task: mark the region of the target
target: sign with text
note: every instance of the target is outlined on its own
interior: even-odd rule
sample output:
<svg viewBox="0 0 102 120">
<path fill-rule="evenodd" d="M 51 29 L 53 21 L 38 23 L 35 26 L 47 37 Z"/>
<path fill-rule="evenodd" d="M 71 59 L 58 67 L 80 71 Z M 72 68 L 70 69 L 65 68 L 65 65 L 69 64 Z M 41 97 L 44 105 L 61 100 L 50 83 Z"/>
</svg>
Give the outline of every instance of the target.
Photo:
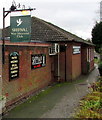
<svg viewBox="0 0 102 120">
<path fill-rule="evenodd" d="M 80 54 L 80 48 L 82 47 L 78 46 L 73 46 L 73 54 Z"/>
<path fill-rule="evenodd" d="M 29 42 L 30 41 L 31 33 L 31 16 L 29 15 L 25 16 L 11 16 L 10 19 L 10 38 L 11 42 Z"/>
<path fill-rule="evenodd" d="M 10 80 L 14 79 L 19 77 L 19 54 L 16 52 L 14 52 L 10 54 L 9 57 L 9 76 Z"/>
<path fill-rule="evenodd" d="M 31 55 L 31 69 L 36 69 L 37 68 L 44 67 L 46 64 L 46 55 L 42 54 L 37 54 L 35 55 Z"/>
</svg>

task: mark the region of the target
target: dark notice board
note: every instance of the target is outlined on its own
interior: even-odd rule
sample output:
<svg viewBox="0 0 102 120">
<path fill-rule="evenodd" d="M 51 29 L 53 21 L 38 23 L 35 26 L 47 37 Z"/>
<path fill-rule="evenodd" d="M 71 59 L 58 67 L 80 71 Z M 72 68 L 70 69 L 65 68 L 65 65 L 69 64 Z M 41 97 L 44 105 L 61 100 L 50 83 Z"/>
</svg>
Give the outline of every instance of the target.
<svg viewBox="0 0 102 120">
<path fill-rule="evenodd" d="M 34 54 L 36 55 L 31 55 L 31 69 L 41 68 L 42 67 L 46 66 L 46 55 L 42 54 Z"/>
<path fill-rule="evenodd" d="M 12 52 L 11 54 L 10 52 L 9 59 L 9 79 L 12 80 L 19 77 L 19 54 L 16 52 Z"/>
</svg>

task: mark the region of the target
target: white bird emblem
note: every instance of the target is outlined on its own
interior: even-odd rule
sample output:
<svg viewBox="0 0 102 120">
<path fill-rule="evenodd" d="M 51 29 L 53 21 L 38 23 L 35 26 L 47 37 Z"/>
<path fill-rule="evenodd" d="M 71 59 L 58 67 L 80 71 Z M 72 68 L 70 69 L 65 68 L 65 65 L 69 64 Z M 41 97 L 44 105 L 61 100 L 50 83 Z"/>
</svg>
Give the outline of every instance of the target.
<svg viewBox="0 0 102 120">
<path fill-rule="evenodd" d="M 19 18 L 20 19 L 16 20 L 17 24 L 17 26 L 20 26 L 21 25 L 23 21 Z"/>
</svg>

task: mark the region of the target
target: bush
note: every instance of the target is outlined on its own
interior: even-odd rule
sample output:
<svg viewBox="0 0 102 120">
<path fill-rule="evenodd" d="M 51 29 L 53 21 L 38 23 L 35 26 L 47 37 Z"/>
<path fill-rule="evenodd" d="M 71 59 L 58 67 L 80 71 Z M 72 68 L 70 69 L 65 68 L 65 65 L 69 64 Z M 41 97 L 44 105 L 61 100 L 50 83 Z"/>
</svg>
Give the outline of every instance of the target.
<svg viewBox="0 0 102 120">
<path fill-rule="evenodd" d="M 93 118 L 100 119 L 101 120 L 102 118 L 102 98 L 101 100 L 102 96 L 101 85 L 102 77 L 98 82 L 94 83 L 94 88 L 92 93 L 90 93 L 86 96 L 80 101 L 80 106 L 78 111 L 78 108 L 74 116 L 74 118 L 84 119 L 83 118 L 85 119 L 86 118 L 91 118 L 95 119 Z M 93 84 L 92 85 L 93 87 Z"/>
<path fill-rule="evenodd" d="M 5 100 L 7 98 L 4 96 L 0 96 L 0 101 Z"/>
</svg>

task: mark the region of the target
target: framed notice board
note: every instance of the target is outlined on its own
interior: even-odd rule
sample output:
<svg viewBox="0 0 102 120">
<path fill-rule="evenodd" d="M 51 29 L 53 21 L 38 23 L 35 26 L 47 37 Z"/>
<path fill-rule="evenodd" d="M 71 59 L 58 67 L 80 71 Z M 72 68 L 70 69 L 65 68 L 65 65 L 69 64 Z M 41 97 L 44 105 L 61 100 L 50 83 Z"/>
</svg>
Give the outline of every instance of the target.
<svg viewBox="0 0 102 120">
<path fill-rule="evenodd" d="M 34 54 L 36 55 L 31 55 L 31 69 L 35 69 L 40 68 L 46 66 L 46 55 L 42 54 Z"/>
<path fill-rule="evenodd" d="M 19 77 L 19 54 L 16 52 L 12 52 L 11 54 L 10 52 L 9 59 L 9 80 L 12 80 Z"/>
</svg>

